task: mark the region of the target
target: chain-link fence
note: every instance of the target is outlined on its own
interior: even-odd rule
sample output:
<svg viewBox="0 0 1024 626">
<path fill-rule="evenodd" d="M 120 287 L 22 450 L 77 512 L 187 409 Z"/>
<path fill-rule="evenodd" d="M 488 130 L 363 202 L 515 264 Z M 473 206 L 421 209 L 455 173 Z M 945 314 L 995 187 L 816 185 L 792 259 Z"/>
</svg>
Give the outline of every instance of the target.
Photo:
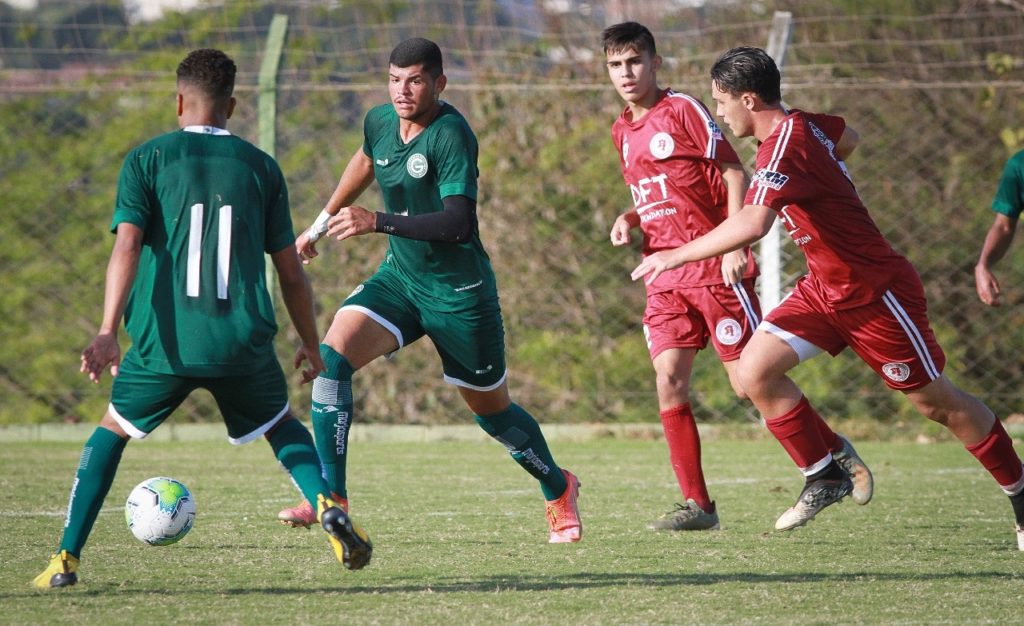
<svg viewBox="0 0 1024 626">
<path fill-rule="evenodd" d="M 369 106 L 386 101 L 386 59 L 394 43 L 407 36 L 430 36 L 446 50 L 447 98 L 465 113 L 481 142 L 480 228 L 498 275 L 507 333 L 513 396 L 543 421 L 656 421 L 653 375 L 640 330 L 643 289 L 627 279 L 639 253 L 611 247 L 607 234 L 614 217 L 629 203 L 608 130 L 623 106 L 605 77 L 598 36 L 604 24 L 624 18 L 643 20 L 654 30 L 665 62 L 659 82 L 708 100 L 707 70 L 719 52 L 738 44 L 766 46 L 774 9 L 793 11 L 793 31 L 785 62 L 784 97 L 792 107 L 841 113 L 863 138 L 848 166 L 881 230 L 914 262 L 925 281 L 933 326 L 949 358 L 947 374 L 988 401 L 1002 416 L 1018 410 L 1016 387 L 1024 378 L 1021 362 L 1022 277 L 1013 251 L 998 269 L 1009 303 L 1000 309 L 986 309 L 975 297 L 972 269 L 992 215 L 988 208 L 1004 161 L 1024 144 L 1024 14 L 1010 3 L 937 1 L 922 15 L 914 2 L 606 2 L 446 1 L 313 3 L 298 1 L 215 3 L 145 22 L 117 2 L 42 3 L 33 11 L 0 5 L 0 219 L 1 307 L 6 319 L 0 331 L 0 423 L 94 419 L 104 410 L 109 382 L 95 387 L 77 373 L 78 354 L 100 321 L 105 267 L 112 240 L 108 230 L 119 163 L 131 146 L 175 127 L 173 69 L 192 47 L 221 47 L 239 63 L 237 111 L 229 129 L 257 144 L 258 77 L 273 15 L 289 17 L 277 83 L 276 155 L 288 179 L 297 229 L 307 226 L 330 195 L 346 160 L 361 144 L 361 118 Z M 357 411 L 369 421 L 433 423 L 465 420 L 465 410 L 453 389 L 441 381 L 440 364 L 427 340 L 364 368 L 356 377 Z M 822 356 L 796 370 L 795 377 L 825 413 L 893 419 L 909 414 L 907 405 L 849 353 L 832 360 Z M 321 257 L 309 267 L 324 328 L 344 296 L 372 272 L 384 253 L 383 236 L 321 244 Z M 692 382 L 695 411 L 704 419 L 754 419 L 754 410 L 734 398 L 714 353 L 700 354 Z M 782 246 L 784 288 L 805 270 L 802 256 L 789 241 Z M 207 420 L 214 410 L 208 397 L 197 396 L 177 419 Z M 290 363 L 294 339 L 281 306 L 280 357 Z M 308 407 L 308 389 L 295 386 L 291 397 L 300 414 Z M 749 165 L 756 147 L 748 140 L 733 140 Z M 372 188 L 361 204 L 381 207 Z"/>
</svg>

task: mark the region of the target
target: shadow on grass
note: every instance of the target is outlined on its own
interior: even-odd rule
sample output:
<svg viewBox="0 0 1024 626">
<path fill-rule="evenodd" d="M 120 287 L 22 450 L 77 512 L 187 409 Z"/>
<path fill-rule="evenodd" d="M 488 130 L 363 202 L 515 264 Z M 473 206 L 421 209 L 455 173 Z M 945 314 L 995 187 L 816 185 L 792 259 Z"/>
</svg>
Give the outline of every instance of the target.
<svg viewBox="0 0 1024 626">
<path fill-rule="evenodd" d="M 849 584 L 853 581 L 867 583 L 887 582 L 904 583 L 943 581 L 955 583 L 959 581 L 1006 580 L 1007 572 L 962 572 L 904 573 L 863 571 L 835 573 L 791 573 L 769 574 L 747 573 L 717 574 L 663 574 L 595 573 L 582 572 L 571 575 L 525 577 L 493 576 L 469 580 L 453 580 L 439 579 L 435 582 L 425 582 L 420 578 L 404 583 L 347 586 L 343 583 L 357 580 L 358 574 L 347 575 L 338 587 L 285 588 L 281 587 L 213 588 L 199 589 L 193 586 L 161 589 L 132 589 L 118 583 L 90 583 L 87 588 L 75 587 L 64 590 L 42 591 L 29 590 L 23 593 L 0 593 L 0 600 L 71 592 L 78 596 L 134 595 L 138 597 L 183 595 L 192 598 L 199 596 L 281 596 L 331 593 L 384 595 L 394 593 L 528 592 L 612 588 L 627 586 L 661 587 L 698 586 L 738 583 L 748 584 L 799 583 L 818 585 L 824 582 Z"/>
</svg>

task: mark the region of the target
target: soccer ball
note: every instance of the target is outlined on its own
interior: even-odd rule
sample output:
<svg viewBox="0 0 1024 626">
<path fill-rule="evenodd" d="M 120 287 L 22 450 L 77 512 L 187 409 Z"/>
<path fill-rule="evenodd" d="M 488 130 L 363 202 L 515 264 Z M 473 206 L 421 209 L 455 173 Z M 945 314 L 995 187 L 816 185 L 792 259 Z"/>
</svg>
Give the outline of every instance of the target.
<svg viewBox="0 0 1024 626">
<path fill-rule="evenodd" d="M 169 545 L 180 541 L 192 528 L 196 512 L 195 502 L 190 492 L 184 484 L 174 479 L 165 477 L 155 477 L 143 481 L 132 490 L 125 505 L 125 516 L 127 524 L 133 535 L 142 542 L 156 546 Z"/>
</svg>

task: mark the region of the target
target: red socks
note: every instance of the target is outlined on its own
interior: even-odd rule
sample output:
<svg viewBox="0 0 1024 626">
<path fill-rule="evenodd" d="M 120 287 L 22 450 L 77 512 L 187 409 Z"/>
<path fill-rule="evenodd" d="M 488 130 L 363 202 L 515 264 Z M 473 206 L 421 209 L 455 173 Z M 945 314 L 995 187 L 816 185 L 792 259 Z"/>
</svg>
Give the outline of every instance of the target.
<svg viewBox="0 0 1024 626">
<path fill-rule="evenodd" d="M 706 512 L 712 512 L 711 501 L 704 478 L 701 462 L 701 445 L 697 426 L 689 403 L 659 412 L 670 456 L 670 460 L 684 499 L 692 499 Z"/>
<path fill-rule="evenodd" d="M 782 445 L 791 458 L 806 476 L 825 468 L 823 461 L 830 457 L 830 446 L 825 442 L 828 437 L 837 442 L 837 437 L 807 401 L 806 397 L 802 397 L 798 404 L 788 412 L 778 417 L 765 420 L 768 429 Z"/>
<path fill-rule="evenodd" d="M 965 446 L 968 451 L 979 460 L 1008 495 L 1012 495 L 1021 490 L 1024 471 L 1019 457 L 1013 448 L 1012 441 L 999 419 L 997 418 L 990 433 L 981 441 L 971 446 Z"/>
</svg>

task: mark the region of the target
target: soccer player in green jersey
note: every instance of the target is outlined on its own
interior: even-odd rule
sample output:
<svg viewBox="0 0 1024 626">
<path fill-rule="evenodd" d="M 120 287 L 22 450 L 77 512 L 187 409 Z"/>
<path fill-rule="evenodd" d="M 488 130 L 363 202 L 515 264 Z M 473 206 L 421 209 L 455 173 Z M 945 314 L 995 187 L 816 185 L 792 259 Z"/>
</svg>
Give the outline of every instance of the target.
<svg viewBox="0 0 1024 626">
<path fill-rule="evenodd" d="M 1002 259 L 1012 243 L 1020 214 L 1024 211 L 1024 151 L 1020 151 L 1011 157 L 1005 165 L 996 194 L 992 202 L 992 210 L 996 215 L 984 241 L 982 250 L 975 268 L 976 288 L 980 300 L 988 306 L 1001 306 L 1001 289 L 992 269 L 998 261 Z"/>
<path fill-rule="evenodd" d="M 81 355 L 81 369 L 96 383 L 108 365 L 114 378 L 109 408 L 85 445 L 74 477 L 62 539 L 47 568 L 32 581 L 43 589 L 75 585 L 82 550 L 111 485 L 128 438 L 143 438 L 160 425 L 195 388 L 209 389 L 219 405 L 231 443 L 239 444 L 264 436 L 305 497 L 317 507 L 317 515 L 338 558 L 350 570 L 367 564 L 373 551 L 368 537 L 330 497 L 309 431 L 289 412 L 286 382 L 272 344 L 277 327 L 266 279 L 264 254 L 270 254 L 292 322 L 302 341 L 294 361 L 307 383 L 322 369 L 310 285 L 293 247 L 295 240 L 284 177 L 273 158 L 224 129 L 236 105 L 233 93 L 236 65 L 220 50 L 204 49 L 190 52 L 177 68 L 177 113 L 180 130 L 157 137 L 130 151 L 122 165 L 111 229 L 117 234 L 107 271 L 102 325 L 96 337 Z M 123 316 L 132 344 L 122 362 L 117 333 Z"/>
<path fill-rule="evenodd" d="M 476 214 L 478 145 L 465 117 L 439 97 L 446 86 L 441 50 L 433 41 L 414 37 L 401 43 L 390 53 L 389 92 L 391 103 L 372 108 L 365 117 L 363 146 L 351 157 L 332 196 L 311 228 L 299 236 L 295 246 L 306 262 L 317 255 L 314 243 L 325 233 L 339 240 L 372 233 L 388 234 L 389 249 L 377 272 L 353 291 L 337 313 L 320 347 L 326 370 L 314 381 L 312 416 L 314 434 L 327 479 L 336 500 L 347 504 L 345 465 L 353 407 L 351 384 L 353 373 L 380 356 L 390 354 L 426 335 L 433 341 L 442 362 L 445 380 L 455 385 L 482 429 L 506 447 L 514 459 L 539 482 L 546 501 L 550 543 L 578 542 L 582 531 L 576 502 L 579 484 L 576 476 L 556 465 L 536 419 L 510 400 L 506 376 L 503 326 L 494 273 L 479 237 Z M 352 204 L 375 179 L 382 190 L 386 212 L 373 212 Z M 305 503 L 279 513 L 281 522 L 304 527 L 313 522 L 313 510 Z"/>
</svg>

